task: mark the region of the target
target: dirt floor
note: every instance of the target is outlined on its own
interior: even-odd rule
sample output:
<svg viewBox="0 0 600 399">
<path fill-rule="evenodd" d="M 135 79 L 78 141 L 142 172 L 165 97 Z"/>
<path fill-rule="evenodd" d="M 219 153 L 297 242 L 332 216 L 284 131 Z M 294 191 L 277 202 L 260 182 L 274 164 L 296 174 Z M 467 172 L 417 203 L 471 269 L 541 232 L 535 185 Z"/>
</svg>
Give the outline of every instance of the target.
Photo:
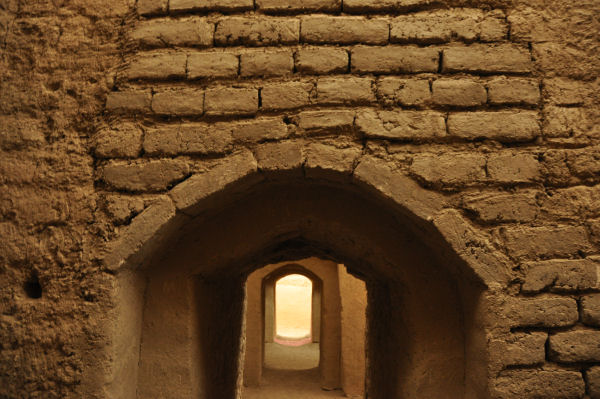
<svg viewBox="0 0 600 399">
<path fill-rule="evenodd" d="M 310 344 L 297 347 L 286 346 L 273 343 L 267 343 L 265 349 L 265 368 L 263 374 L 262 385 L 258 388 L 244 388 L 242 399 L 314 399 L 344 397 L 342 390 L 330 391 L 325 391 L 320 388 L 318 364 L 319 360 L 319 344 Z"/>
</svg>

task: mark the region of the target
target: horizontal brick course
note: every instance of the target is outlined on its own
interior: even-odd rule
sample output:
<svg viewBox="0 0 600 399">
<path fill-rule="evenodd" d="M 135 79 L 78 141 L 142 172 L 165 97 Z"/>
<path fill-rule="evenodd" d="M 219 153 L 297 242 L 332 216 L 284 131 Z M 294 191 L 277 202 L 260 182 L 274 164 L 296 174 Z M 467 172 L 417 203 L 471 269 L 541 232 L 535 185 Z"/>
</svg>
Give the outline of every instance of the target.
<svg viewBox="0 0 600 399">
<path fill-rule="evenodd" d="M 499 183 L 511 184 L 524 183 L 530 183 L 540 181 L 542 177 L 541 170 L 541 166 L 536 155 L 524 153 L 495 153 L 489 156 L 487 166 L 489 177 L 490 179 Z"/>
<path fill-rule="evenodd" d="M 174 90 L 159 92 L 154 94 L 152 100 L 152 111 L 158 114 L 169 115 L 202 115 L 204 112 L 204 90 L 186 89 L 181 90 Z"/>
<path fill-rule="evenodd" d="M 497 140 L 503 142 L 513 142 L 530 141 L 542 135 L 537 112 L 527 111 L 516 112 L 512 111 L 501 111 L 499 112 L 483 112 L 451 113 L 448 119 L 448 127 L 450 135 L 467 139 L 474 139 L 483 138 Z M 434 97 L 435 99 L 436 87 L 434 82 Z M 450 96 L 450 92 L 446 92 L 447 96 Z M 466 103 L 467 101 L 458 100 Z"/>
<path fill-rule="evenodd" d="M 181 78 L 186 78 L 186 73 L 187 55 L 184 53 L 162 52 L 152 52 L 139 55 L 131 61 L 124 75 L 129 79 L 158 79 Z"/>
<path fill-rule="evenodd" d="M 514 298 L 507 302 L 505 306 L 504 313 L 508 323 L 512 327 L 543 327 L 550 328 L 571 326 L 578 321 L 578 316 L 577 303 L 573 298 L 553 297 L 541 297 L 539 298 Z"/>
<path fill-rule="evenodd" d="M 448 153 L 439 155 L 431 154 L 416 155 L 410 168 L 411 173 L 415 175 L 422 180 L 435 186 L 465 186 L 483 181 L 486 177 L 485 168 L 486 160 L 484 156 L 478 154 L 462 153 Z"/>
<path fill-rule="evenodd" d="M 178 125 L 169 125 L 157 128 L 147 129 L 145 135 L 143 147 L 146 154 L 152 156 L 172 156 L 180 154 L 192 154 L 196 155 L 221 154 L 228 150 L 232 143 L 232 135 L 230 130 L 213 125 L 207 124 L 195 124 L 190 123 Z"/>
<path fill-rule="evenodd" d="M 372 88 L 373 80 L 369 78 L 353 77 L 330 77 L 319 79 L 317 83 L 317 96 L 316 100 L 318 104 L 367 104 L 375 101 L 375 96 Z"/>
<path fill-rule="evenodd" d="M 308 111 L 302 112 L 294 116 L 292 120 L 298 127 L 302 131 L 306 132 L 308 134 L 341 133 L 349 131 L 354 127 L 355 111 L 347 110 L 325 110 L 323 111 Z"/>
<path fill-rule="evenodd" d="M 207 79 L 230 78 L 237 77 L 239 68 L 240 61 L 238 55 L 228 52 L 202 52 L 200 53 L 192 53 L 189 55 L 187 67 L 187 75 L 189 79 Z"/>
<path fill-rule="evenodd" d="M 260 49 L 254 50 L 247 50 L 241 54 L 240 63 L 241 61 L 240 75 L 246 77 L 250 76 L 255 77 L 282 76 L 292 74 L 294 69 L 294 60 L 292 51 L 287 49 L 270 49 L 266 50 Z"/>
<path fill-rule="evenodd" d="M 343 73 L 348 71 L 349 67 L 349 54 L 347 50 L 334 47 L 305 47 L 297 50 L 295 54 L 295 64 L 297 72 L 308 74 L 317 74 L 315 75 L 334 73 Z"/>
<path fill-rule="evenodd" d="M 343 5 L 343 11 L 351 13 L 368 12 L 383 12 L 387 11 L 389 12 L 413 10 L 421 6 L 426 6 L 431 4 L 431 0 L 344 0 Z"/>
<path fill-rule="evenodd" d="M 442 68 L 443 72 L 468 72 L 489 74 L 496 73 L 526 73 L 531 72 L 533 66 L 530 53 L 526 47 L 509 44 L 493 45 L 474 44 L 470 46 L 451 47 L 444 50 L 443 55 L 443 63 Z"/>
<path fill-rule="evenodd" d="M 341 11 L 341 0 L 256 0 L 256 5 L 258 10 L 268 13 L 282 13 L 315 12 L 326 12 Z"/>
<path fill-rule="evenodd" d="M 553 78 L 544 80 L 544 94 L 547 101 L 552 104 L 565 106 L 580 105 L 585 103 L 589 96 L 591 96 L 594 90 L 591 86 L 589 82 L 580 81 L 566 78 Z"/>
<path fill-rule="evenodd" d="M 214 25 L 201 18 L 188 18 L 180 20 L 162 19 L 143 21 L 136 27 L 131 34 L 132 39 L 139 42 L 142 46 L 155 47 L 181 46 L 202 47 L 209 47 L 213 45 Z"/>
<path fill-rule="evenodd" d="M 254 9 L 254 0 L 204 0 L 200 1 L 196 0 L 169 0 L 169 9 L 171 13 L 179 13 L 193 11 L 225 11 L 229 12 L 234 11 L 249 11 Z"/>
<path fill-rule="evenodd" d="M 510 255 L 518 258 L 523 257 L 533 258 L 540 257 L 568 257 L 576 255 L 581 251 L 585 253 L 593 250 L 589 242 L 585 228 L 576 226 L 550 226 L 548 227 L 523 227 L 506 229 L 505 236 L 505 243 Z"/>
<path fill-rule="evenodd" d="M 480 219 L 486 222 L 529 222 L 535 219 L 538 213 L 538 208 L 535 195 L 528 193 L 520 194 L 503 193 L 499 194 L 484 194 L 472 196 L 465 198 L 463 206 L 468 210 L 472 212 Z"/>
<path fill-rule="evenodd" d="M 481 39 L 488 41 L 498 41 L 506 38 L 508 30 L 504 17 L 501 13 L 488 13 L 475 9 L 460 9 L 458 10 L 447 10 L 429 11 L 397 17 L 391 21 L 391 41 L 401 43 L 445 43 L 456 39 L 471 42 Z"/>
<path fill-rule="evenodd" d="M 389 24 L 387 20 L 381 19 L 368 19 L 361 17 L 308 16 L 301 19 L 301 40 L 306 43 L 326 43 L 349 44 L 357 43 L 368 44 L 384 44 L 388 43 L 389 37 Z"/>
<path fill-rule="evenodd" d="M 526 268 L 527 272 L 522 287 L 522 291 L 526 293 L 537 293 L 547 289 L 554 292 L 575 292 L 595 288 L 599 288 L 600 265 L 592 261 L 585 259 L 578 260 L 553 260 L 527 263 Z"/>
<path fill-rule="evenodd" d="M 496 340 L 491 342 L 490 351 L 493 357 L 498 359 L 503 366 L 531 366 L 545 363 L 545 345 L 549 333 L 543 332 L 520 333 L 513 333 L 504 340 Z"/>
<path fill-rule="evenodd" d="M 547 398 L 578 399 L 583 397 L 585 393 L 585 384 L 581 372 L 575 371 L 559 370 L 508 370 L 501 373 L 494 383 L 492 397 L 496 399 L 536 399 Z"/>
<path fill-rule="evenodd" d="M 444 137 L 446 134 L 444 115 L 438 112 L 424 111 L 393 111 L 366 110 L 357 112 L 356 124 L 358 131 L 368 137 L 372 137 L 403 140 L 422 140 L 440 137 Z"/>
<path fill-rule="evenodd" d="M 281 83 L 272 83 L 263 85 L 261 92 L 262 105 L 262 109 L 267 111 L 276 110 L 292 109 L 306 106 L 310 104 L 312 99 L 315 87 L 313 83 L 303 82 L 283 82 Z"/>
<path fill-rule="evenodd" d="M 230 124 L 229 128 L 231 129 L 232 135 L 236 141 L 249 142 L 258 142 L 264 140 L 273 140 L 282 139 L 288 136 L 289 134 L 288 128 L 281 117 L 276 117 L 272 118 L 262 118 Z"/>
<path fill-rule="evenodd" d="M 150 91 L 145 91 L 137 90 L 135 91 L 110 92 L 107 97 L 106 108 L 111 111 L 130 112 L 145 112 L 150 110 L 152 96 Z"/>
<path fill-rule="evenodd" d="M 554 361 L 564 363 L 600 362 L 600 331 L 596 330 L 576 330 L 574 331 L 560 332 L 550 336 L 549 341 L 549 358 Z"/>
<path fill-rule="evenodd" d="M 581 302 L 582 322 L 587 325 L 598 327 L 600 327 L 600 294 L 591 294 L 593 295 L 588 295 L 581 298 Z"/>
<path fill-rule="evenodd" d="M 116 161 L 110 162 L 102 167 L 100 175 L 103 181 L 113 188 L 118 190 L 139 192 L 146 191 L 161 191 L 166 189 L 172 184 L 184 178 L 189 172 L 189 168 L 187 164 L 179 160 L 163 159 L 165 160 L 154 160 L 147 162 L 132 162 Z"/>
<path fill-rule="evenodd" d="M 168 0 L 138 0 L 137 5 L 137 10 L 140 15 L 153 15 L 164 14 L 167 12 Z"/>
<path fill-rule="evenodd" d="M 250 115 L 255 114 L 258 110 L 258 90 L 249 88 L 218 88 L 214 89 L 207 89 L 205 95 L 205 113 L 208 115 Z"/>
<path fill-rule="evenodd" d="M 377 95 L 380 101 L 387 105 L 421 106 L 427 104 L 431 98 L 431 93 L 429 80 L 425 79 L 409 79 L 394 77 L 382 77 L 377 82 Z"/>
<path fill-rule="evenodd" d="M 468 79 L 438 79 L 433 82 L 432 89 L 432 99 L 435 104 L 445 106 L 470 107 L 484 105 L 487 101 L 487 92 L 485 86 L 481 83 Z"/>
<path fill-rule="evenodd" d="M 140 127 L 132 123 L 121 123 L 114 127 L 102 129 L 96 134 L 94 154 L 99 158 L 134 158 L 140 155 L 142 147 L 142 131 Z"/>
<path fill-rule="evenodd" d="M 383 74 L 404 73 L 437 72 L 439 59 L 439 50 L 432 48 L 421 48 L 409 46 L 387 46 L 383 47 L 357 46 L 351 50 L 351 71 L 357 73 L 368 73 Z"/>
<path fill-rule="evenodd" d="M 539 84 L 535 79 L 503 78 L 491 80 L 488 84 L 488 91 L 489 103 L 495 105 L 517 105 L 521 104 L 528 105 L 537 105 L 540 101 L 540 95 Z"/>
<path fill-rule="evenodd" d="M 294 44 L 298 43 L 300 35 L 300 23 L 298 19 L 288 18 L 263 17 L 257 18 L 234 17 L 229 17 L 218 22 L 215 33 L 215 42 L 219 45 L 236 45 L 263 46 L 283 44 Z"/>
</svg>

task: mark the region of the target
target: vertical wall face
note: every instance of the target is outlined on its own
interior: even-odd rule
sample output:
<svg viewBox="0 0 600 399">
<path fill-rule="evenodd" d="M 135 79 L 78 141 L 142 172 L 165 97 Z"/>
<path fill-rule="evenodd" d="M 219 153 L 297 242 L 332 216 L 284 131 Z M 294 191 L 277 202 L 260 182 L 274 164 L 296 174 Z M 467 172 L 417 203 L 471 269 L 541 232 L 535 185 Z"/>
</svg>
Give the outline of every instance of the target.
<svg viewBox="0 0 600 399">
<path fill-rule="evenodd" d="M 0 6 L 0 152 L 0 280 L 4 281 L 0 296 L 0 397 L 97 398 L 131 397 L 138 374 L 135 352 L 141 338 L 143 273 L 130 280 L 119 267 L 135 269 L 141 263 L 131 258 L 174 213 L 195 215 L 194 205 L 251 171 L 284 171 L 287 177 L 352 179 L 375 187 L 375 193 L 409 210 L 405 212 L 431 222 L 465 262 L 508 271 L 507 278 L 492 282 L 483 296 L 467 294 L 469 274 L 456 277 L 466 336 L 466 397 L 520 398 L 600 396 L 598 255 L 600 251 L 598 128 L 598 1 L 484 0 L 479 1 L 327 0 L 304 1 L 222 0 L 200 3 L 177 0 L 81 0 L 69 2 L 9 1 Z M 387 319 L 398 339 L 405 339 L 402 321 L 419 316 L 401 307 L 402 319 Z M 427 306 L 398 297 L 396 304 L 410 304 L 427 314 Z M 435 211 L 422 211 L 432 198 L 441 198 Z M 401 193 L 419 193 L 413 205 Z M 39 295 L 24 289 L 39 282 Z M 431 251 L 445 253 L 436 243 Z M 502 258 L 501 267 L 489 259 Z"/>
<path fill-rule="evenodd" d="M 341 308 L 341 382 L 344 393 L 350 398 L 363 398 L 365 389 L 366 363 L 366 327 L 367 293 L 365 283 L 347 273 L 345 266 L 338 264 L 338 272 L 340 288 Z"/>
</svg>

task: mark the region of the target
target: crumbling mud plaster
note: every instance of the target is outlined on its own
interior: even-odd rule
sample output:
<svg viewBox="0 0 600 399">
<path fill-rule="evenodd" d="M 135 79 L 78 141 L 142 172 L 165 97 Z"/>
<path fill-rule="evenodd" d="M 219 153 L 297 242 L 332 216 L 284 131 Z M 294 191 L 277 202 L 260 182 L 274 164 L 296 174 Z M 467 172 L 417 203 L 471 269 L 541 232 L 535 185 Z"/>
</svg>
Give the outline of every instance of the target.
<svg viewBox="0 0 600 399">
<path fill-rule="evenodd" d="M 133 398 L 137 397 L 233 398 L 240 389 L 244 294 L 243 283 L 249 273 L 266 264 L 317 256 L 347 265 L 350 272 L 365 279 L 368 288 L 367 389 L 370 398 L 600 398 L 600 282 L 600 162 L 598 37 L 600 6 L 596 0 L 343 0 L 197 0 L 26 1 L 8 0 L 0 3 L 0 215 L 0 396 L 8 398 Z"/>
</svg>

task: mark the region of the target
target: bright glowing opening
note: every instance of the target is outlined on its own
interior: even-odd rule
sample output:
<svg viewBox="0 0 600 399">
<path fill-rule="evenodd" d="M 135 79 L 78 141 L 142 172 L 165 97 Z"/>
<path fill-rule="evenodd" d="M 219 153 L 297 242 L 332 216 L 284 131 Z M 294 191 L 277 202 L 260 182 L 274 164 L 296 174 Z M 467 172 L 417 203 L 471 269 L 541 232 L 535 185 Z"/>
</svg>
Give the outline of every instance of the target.
<svg viewBox="0 0 600 399">
<path fill-rule="evenodd" d="M 298 340 L 310 338 L 311 334 L 312 291 L 312 284 L 311 280 L 304 276 L 297 274 L 293 274 L 284 277 L 278 280 L 275 287 L 275 309 L 276 333 L 277 337 L 283 339 Z"/>
</svg>

